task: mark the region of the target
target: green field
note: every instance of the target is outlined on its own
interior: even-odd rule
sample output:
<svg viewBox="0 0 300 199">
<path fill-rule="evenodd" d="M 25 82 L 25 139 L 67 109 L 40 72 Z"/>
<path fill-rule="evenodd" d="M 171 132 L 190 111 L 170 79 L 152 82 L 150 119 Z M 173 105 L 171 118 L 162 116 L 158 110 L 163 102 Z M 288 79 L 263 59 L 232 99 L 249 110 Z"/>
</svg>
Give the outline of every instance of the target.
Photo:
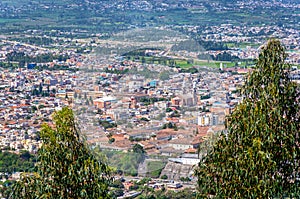
<svg viewBox="0 0 300 199">
<path fill-rule="evenodd" d="M 174 59 L 162 57 L 155 57 L 133 56 L 129 56 L 126 58 L 133 61 L 142 62 L 148 64 L 158 64 L 165 65 L 173 67 L 178 67 L 184 69 L 188 69 L 190 68 L 199 66 L 200 67 L 219 68 L 220 67 L 220 63 L 223 63 L 224 68 L 237 66 L 242 67 L 248 66 L 254 64 L 250 61 L 247 62 L 243 61 L 239 61 L 233 62 L 223 61 L 205 60 L 201 60 L 193 59 L 195 60 L 187 59 Z"/>
<path fill-rule="evenodd" d="M 150 161 L 148 162 L 147 163 L 147 175 L 148 177 L 157 178 L 159 177 L 161 172 L 164 167 L 165 167 L 166 163 L 161 161 Z"/>
<path fill-rule="evenodd" d="M 138 173 L 138 168 L 139 164 L 143 161 L 143 158 L 141 154 L 130 152 L 125 153 L 125 152 L 118 151 L 102 150 L 102 152 L 100 152 L 106 156 L 108 161 L 108 165 L 117 170 L 123 172 L 124 175 L 132 176 L 136 176 Z"/>
<path fill-rule="evenodd" d="M 194 63 L 187 63 L 187 61 L 179 60 L 177 62 L 176 60 L 176 65 L 180 67 L 180 68 L 187 69 L 192 67 L 196 67 L 198 66 L 202 67 L 219 68 L 221 62 L 215 61 L 194 61 Z M 235 63 L 225 62 L 228 66 L 229 67 L 231 67 L 231 65 L 235 65 L 233 64 Z"/>
<path fill-rule="evenodd" d="M 237 48 L 244 49 L 248 47 L 257 48 L 261 45 L 260 44 L 254 43 L 245 43 L 247 42 L 242 43 L 238 43 L 228 42 L 229 43 L 224 43 L 230 48 Z"/>
</svg>

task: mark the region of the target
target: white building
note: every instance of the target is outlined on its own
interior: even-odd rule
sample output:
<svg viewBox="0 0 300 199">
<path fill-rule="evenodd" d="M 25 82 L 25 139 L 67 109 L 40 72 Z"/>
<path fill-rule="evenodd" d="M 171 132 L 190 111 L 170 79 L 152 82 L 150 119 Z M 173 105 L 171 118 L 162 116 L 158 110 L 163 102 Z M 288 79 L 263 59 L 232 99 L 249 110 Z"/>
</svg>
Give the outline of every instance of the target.
<svg viewBox="0 0 300 199">
<path fill-rule="evenodd" d="M 201 126 L 211 126 L 218 125 L 219 123 L 219 116 L 215 114 L 211 113 L 208 113 L 198 116 L 198 125 Z"/>
</svg>

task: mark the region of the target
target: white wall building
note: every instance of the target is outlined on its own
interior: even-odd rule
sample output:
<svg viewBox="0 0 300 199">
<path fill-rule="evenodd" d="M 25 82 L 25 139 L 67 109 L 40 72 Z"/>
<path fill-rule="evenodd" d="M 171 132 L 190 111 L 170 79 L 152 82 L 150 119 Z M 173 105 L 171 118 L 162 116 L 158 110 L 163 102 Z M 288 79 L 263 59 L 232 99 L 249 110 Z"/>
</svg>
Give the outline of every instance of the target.
<svg viewBox="0 0 300 199">
<path fill-rule="evenodd" d="M 215 114 L 211 113 L 208 113 L 198 116 L 198 125 L 201 126 L 211 126 L 218 125 L 219 123 L 219 116 Z"/>
</svg>

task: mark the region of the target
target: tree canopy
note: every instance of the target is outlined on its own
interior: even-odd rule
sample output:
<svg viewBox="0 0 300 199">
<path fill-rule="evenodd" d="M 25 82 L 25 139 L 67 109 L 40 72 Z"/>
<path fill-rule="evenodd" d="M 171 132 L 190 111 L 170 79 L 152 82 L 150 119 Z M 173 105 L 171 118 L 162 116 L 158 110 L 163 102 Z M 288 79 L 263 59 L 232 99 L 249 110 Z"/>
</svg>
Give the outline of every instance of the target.
<svg viewBox="0 0 300 199">
<path fill-rule="evenodd" d="M 36 159 L 34 155 L 32 155 L 27 151 L 21 151 L 21 153 L 19 154 L 14 153 L 0 150 L 0 176 L 2 177 L 3 174 L 6 174 L 8 176 L 15 172 L 27 172 L 31 170 L 33 170 Z"/>
<path fill-rule="evenodd" d="M 36 166 L 37 172 L 24 174 L 18 182 L 14 186 L 10 198 L 24 198 L 28 199 L 33 198 L 50 198 L 57 199 L 66 198 L 70 199 L 87 198 L 108 198 L 108 187 L 110 183 L 110 169 L 105 163 L 97 160 L 88 147 L 75 122 L 74 115 L 71 109 L 67 108 L 63 108 L 62 110 L 55 113 L 53 119 L 55 127 L 53 128 L 46 124 L 42 127 L 41 136 L 43 143 L 38 153 L 38 162 Z"/>
<path fill-rule="evenodd" d="M 278 40 L 271 39 L 262 49 L 254 69 L 246 79 L 241 91 L 243 98 L 242 102 L 236 107 L 231 115 L 227 118 L 226 125 L 226 130 L 215 143 L 212 149 L 200 162 L 196 170 L 196 174 L 198 178 L 198 198 L 207 198 L 212 196 L 216 198 L 257 198 L 294 197 L 299 196 L 300 192 L 299 186 L 300 147 L 299 132 L 300 127 L 299 114 L 299 89 L 295 83 L 289 79 L 290 65 L 285 63 L 286 55 L 285 50 Z"/>
</svg>

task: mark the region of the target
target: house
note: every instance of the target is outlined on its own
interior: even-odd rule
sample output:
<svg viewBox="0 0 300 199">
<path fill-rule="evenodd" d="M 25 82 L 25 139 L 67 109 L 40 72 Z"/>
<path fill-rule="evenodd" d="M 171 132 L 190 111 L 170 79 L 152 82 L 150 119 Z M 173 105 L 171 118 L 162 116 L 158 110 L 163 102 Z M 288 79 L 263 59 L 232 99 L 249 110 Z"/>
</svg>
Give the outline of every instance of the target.
<svg viewBox="0 0 300 199">
<path fill-rule="evenodd" d="M 162 156 L 174 156 L 179 154 L 183 151 L 179 150 L 176 150 L 172 147 L 166 147 L 159 149 L 159 150 Z"/>
<path fill-rule="evenodd" d="M 171 106 L 178 107 L 180 106 L 180 103 L 181 99 L 179 97 L 175 97 L 171 99 Z"/>
<path fill-rule="evenodd" d="M 176 150 L 186 150 L 190 148 L 194 148 L 194 144 L 193 146 L 192 141 L 190 138 L 184 138 L 180 139 L 174 139 L 170 141 L 168 145 Z"/>
<path fill-rule="evenodd" d="M 173 184 L 168 184 L 167 186 L 168 190 L 176 190 L 184 186 L 181 185 L 183 184 L 177 183 L 171 183 Z"/>
<path fill-rule="evenodd" d="M 118 100 L 114 97 L 110 96 L 106 96 L 106 97 L 99 98 L 94 100 L 93 102 L 96 107 L 99 108 L 104 109 L 102 108 L 107 109 L 111 108 L 112 103 L 116 103 L 117 101 Z"/>
<path fill-rule="evenodd" d="M 184 165 L 192 165 L 190 166 L 197 165 L 200 161 L 200 159 L 198 153 L 184 153 L 178 157 L 174 158 L 169 158 L 168 160 L 171 162 Z"/>
</svg>

